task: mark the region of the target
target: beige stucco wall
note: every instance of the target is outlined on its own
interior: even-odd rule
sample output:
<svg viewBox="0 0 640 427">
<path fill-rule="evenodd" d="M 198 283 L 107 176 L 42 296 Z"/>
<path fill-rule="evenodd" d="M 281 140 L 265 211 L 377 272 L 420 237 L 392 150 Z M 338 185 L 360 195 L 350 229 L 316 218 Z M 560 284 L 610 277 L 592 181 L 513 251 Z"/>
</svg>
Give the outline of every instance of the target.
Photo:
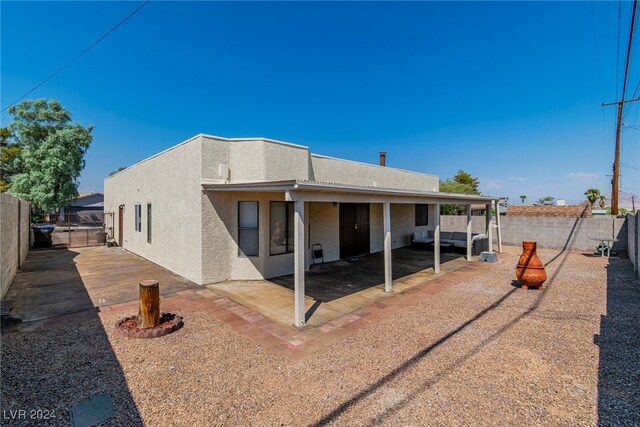
<svg viewBox="0 0 640 427">
<path fill-rule="evenodd" d="M 231 148 L 231 141 L 227 139 L 212 136 L 200 135 L 200 145 L 202 162 L 201 163 L 202 178 L 205 179 L 227 181 L 230 179 L 231 169 L 230 170 Z"/>
<path fill-rule="evenodd" d="M 264 278 L 270 278 L 293 273 L 293 254 L 269 255 L 269 246 L 270 234 L 269 229 L 270 201 L 284 201 L 283 193 L 219 192 L 208 192 L 203 198 L 203 249 L 202 262 L 204 283 L 213 283 L 226 280 L 258 280 Z M 311 263 L 311 246 L 319 242 L 323 248 L 325 263 L 340 259 L 339 234 L 339 204 L 314 202 L 305 204 L 305 232 L 307 268 Z M 238 254 L 238 205 L 239 201 L 257 201 L 259 208 L 259 255 L 255 257 L 246 257 Z M 435 209 L 431 209 L 429 226 L 415 227 L 415 208 L 413 204 L 391 204 L 392 249 L 411 245 L 411 233 L 416 230 L 433 229 Z M 370 204 L 370 252 L 375 253 L 383 250 L 383 231 L 382 204 Z"/>
<path fill-rule="evenodd" d="M 320 202 L 318 203 L 310 203 L 309 206 L 310 213 L 308 217 L 310 233 L 309 246 L 318 243 L 322 245 L 323 253 L 325 262 L 335 261 L 339 259 L 339 208 L 337 204 L 335 207 L 333 203 Z"/>
<path fill-rule="evenodd" d="M 309 150 L 305 147 L 259 139 L 234 139 L 228 140 L 215 137 L 202 136 L 203 150 L 203 179 L 220 179 L 235 183 L 287 180 L 309 180 Z M 221 176 L 219 165 L 227 164 L 228 170 L 227 176 Z"/>
<path fill-rule="evenodd" d="M 293 273 L 293 254 L 269 255 L 270 234 L 269 225 L 270 201 L 284 201 L 284 194 L 275 192 L 258 193 L 246 192 L 207 192 L 203 197 L 203 216 L 202 249 L 203 283 L 213 283 L 226 280 L 257 280 Z M 257 257 L 247 257 L 238 253 L 238 205 L 239 201 L 257 201 L 259 214 L 258 226 L 259 240 L 259 252 Z"/>
<path fill-rule="evenodd" d="M 411 236 L 414 231 L 421 230 L 433 229 L 435 221 L 435 208 L 431 207 L 429 211 L 429 226 L 415 227 L 415 204 L 391 204 L 391 225 L 392 249 L 411 245 Z M 384 250 L 383 217 L 383 208 L 382 204 L 371 204 L 370 211 L 370 244 L 372 253 L 379 252 Z"/>
<path fill-rule="evenodd" d="M 438 191 L 439 181 L 437 176 L 376 165 L 318 155 L 310 153 L 308 147 L 260 138 L 241 138 L 229 139 L 206 135 L 200 135 L 202 146 L 202 178 L 207 179 L 219 179 L 234 183 L 288 180 L 307 180 L 323 182 L 370 186 L 384 188 L 398 188 L 422 191 Z M 219 164 L 227 165 L 228 174 L 221 176 Z"/>
<path fill-rule="evenodd" d="M 8 290 L 17 272 L 27 256 L 29 249 L 30 219 L 30 203 L 11 196 L 5 193 L 0 193 L 0 298 L 4 296 Z"/>
<path fill-rule="evenodd" d="M 212 283 L 227 280 L 249 280 L 267 278 L 293 273 L 293 254 L 269 255 L 269 219 L 270 201 L 284 200 L 284 193 L 262 193 L 202 191 L 202 179 L 224 182 L 256 182 L 286 180 L 313 180 L 347 184 L 432 191 L 438 188 L 438 177 L 361 163 L 310 155 L 308 148 L 264 139 L 229 139 L 205 135 L 200 135 L 105 179 L 105 211 L 117 214 L 119 205 L 125 204 L 123 229 L 124 233 L 123 247 L 199 284 Z M 314 243 L 322 243 L 326 262 L 339 259 L 339 208 L 331 203 L 306 203 L 305 227 L 307 268 L 311 262 L 310 246 Z M 259 257 L 238 256 L 237 233 L 237 210 L 239 201 L 259 201 Z M 415 219 L 413 205 L 392 205 L 392 235 L 394 248 L 409 245 Z M 371 252 L 383 251 L 382 205 L 374 203 L 371 207 Z M 146 240 L 146 203 L 153 205 L 153 236 L 151 245 Z M 134 206 L 137 202 L 142 205 L 142 232 L 134 230 Z M 118 237 L 117 219 L 113 235 Z"/>
<path fill-rule="evenodd" d="M 293 273 L 293 254 L 269 255 L 270 233 L 269 229 L 270 201 L 284 201 L 283 193 L 219 192 L 208 192 L 203 198 L 203 249 L 202 262 L 204 283 L 212 283 L 227 280 L 259 280 Z M 339 236 L 339 206 L 332 203 L 305 203 L 305 232 L 307 268 L 311 263 L 311 246 L 319 242 L 323 247 L 325 263 L 340 259 Z M 237 226 L 239 201 L 257 201 L 259 212 L 259 255 L 255 257 L 247 257 L 238 254 L 238 231 Z M 392 247 L 397 248 L 410 245 L 412 232 L 418 229 L 432 228 L 432 220 L 429 227 L 415 227 L 415 209 L 413 204 L 391 204 L 392 225 Z M 383 250 L 382 204 L 370 204 L 370 249 L 372 253 Z"/>
<path fill-rule="evenodd" d="M 439 180 L 437 176 L 363 163 L 315 155 L 311 155 L 312 173 L 315 180 L 320 182 L 339 183 L 387 188 L 398 188 L 421 191 L 439 191 Z"/>
<path fill-rule="evenodd" d="M 112 176 L 105 179 L 105 212 L 114 212 L 116 217 L 114 235 L 118 237 L 118 206 L 125 204 L 123 227 L 124 248 L 189 279 L 197 283 L 202 283 L 202 247 L 201 242 L 202 232 L 201 183 L 201 137 L 198 136 L 161 154 L 143 161 Z M 134 206 L 139 202 L 142 206 L 142 228 L 140 232 L 135 231 L 134 218 Z M 152 203 L 152 242 L 147 244 L 147 203 Z"/>
<path fill-rule="evenodd" d="M 416 230 L 415 223 L 415 205 L 411 204 L 391 204 L 391 224 L 392 248 L 408 246 L 411 244 L 411 233 Z"/>
</svg>

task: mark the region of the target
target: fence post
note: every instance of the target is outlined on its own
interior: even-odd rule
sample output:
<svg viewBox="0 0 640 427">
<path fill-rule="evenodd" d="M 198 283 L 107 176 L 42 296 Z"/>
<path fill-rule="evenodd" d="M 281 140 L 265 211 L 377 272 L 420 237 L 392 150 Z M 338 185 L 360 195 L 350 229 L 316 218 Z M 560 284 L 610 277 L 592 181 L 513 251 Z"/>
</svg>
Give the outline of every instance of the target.
<svg viewBox="0 0 640 427">
<path fill-rule="evenodd" d="M 634 256 L 636 257 L 636 261 L 634 265 L 636 272 L 636 276 L 640 277 L 640 265 L 639 267 L 638 263 L 640 260 L 640 256 L 638 253 L 638 248 L 640 248 L 640 242 L 637 241 L 640 240 L 640 225 L 638 225 L 638 221 L 640 220 L 640 212 L 636 211 L 635 230 L 634 230 L 636 234 L 634 237 L 633 241 L 635 242 L 635 247 L 633 251 L 635 252 Z"/>
</svg>

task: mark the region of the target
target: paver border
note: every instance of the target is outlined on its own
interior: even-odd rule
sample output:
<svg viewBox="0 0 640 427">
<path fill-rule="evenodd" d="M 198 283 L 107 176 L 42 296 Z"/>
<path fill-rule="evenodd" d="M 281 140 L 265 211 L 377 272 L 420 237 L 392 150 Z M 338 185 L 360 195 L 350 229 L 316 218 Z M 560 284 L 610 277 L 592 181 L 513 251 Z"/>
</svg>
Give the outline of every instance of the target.
<svg viewBox="0 0 640 427">
<path fill-rule="evenodd" d="M 489 268 L 491 264 L 476 262 L 472 262 L 455 270 L 411 287 L 384 300 L 376 302 L 334 319 L 318 327 L 306 326 L 302 328 L 286 327 L 249 308 L 238 303 L 216 291 L 206 288 L 198 290 L 187 290 L 179 291 L 172 295 L 161 297 L 161 307 L 164 312 L 173 312 L 180 315 L 201 311 L 205 312 L 275 353 L 293 361 L 299 361 L 347 337 L 408 307 L 416 305 L 456 284 L 468 279 Z M 2 333 L 37 331 L 63 326 L 108 316 L 136 311 L 138 307 L 138 300 L 102 307 L 96 307 L 78 312 L 21 324 Z"/>
</svg>

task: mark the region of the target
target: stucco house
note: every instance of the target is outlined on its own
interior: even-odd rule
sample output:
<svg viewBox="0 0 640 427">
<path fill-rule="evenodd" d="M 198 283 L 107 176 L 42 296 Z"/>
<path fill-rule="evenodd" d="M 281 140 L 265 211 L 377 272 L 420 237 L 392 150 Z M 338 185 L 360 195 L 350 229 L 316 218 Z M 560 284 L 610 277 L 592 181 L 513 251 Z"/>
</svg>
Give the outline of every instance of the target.
<svg viewBox="0 0 640 427">
<path fill-rule="evenodd" d="M 386 291 L 392 291 L 391 268 L 391 249 L 410 245 L 414 231 L 434 230 L 434 271 L 440 270 L 439 204 L 446 203 L 492 205 L 498 198 L 440 193 L 438 176 L 312 154 L 307 147 L 263 138 L 225 138 L 200 134 L 105 179 L 105 212 L 115 212 L 114 236 L 120 246 L 199 284 L 207 284 L 229 280 L 251 280 L 266 279 L 294 273 L 295 280 L 295 325 L 304 325 L 304 274 L 311 264 L 311 246 L 317 243 L 322 244 L 325 262 L 384 250 Z M 471 217 L 468 216 L 467 242 L 471 242 Z M 489 225 L 491 209 L 487 209 L 487 232 L 491 232 Z M 466 258 L 471 261 L 470 244 Z"/>
</svg>

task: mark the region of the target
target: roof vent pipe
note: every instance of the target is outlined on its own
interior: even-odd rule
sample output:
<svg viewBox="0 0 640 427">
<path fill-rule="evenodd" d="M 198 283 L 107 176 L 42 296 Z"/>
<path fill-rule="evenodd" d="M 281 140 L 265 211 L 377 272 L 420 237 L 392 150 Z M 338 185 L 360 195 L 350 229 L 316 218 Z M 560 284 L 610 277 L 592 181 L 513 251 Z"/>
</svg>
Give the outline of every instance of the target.
<svg viewBox="0 0 640 427">
<path fill-rule="evenodd" d="M 384 151 L 379 153 L 379 165 L 382 166 L 386 166 L 386 151 L 385 153 Z"/>
</svg>

